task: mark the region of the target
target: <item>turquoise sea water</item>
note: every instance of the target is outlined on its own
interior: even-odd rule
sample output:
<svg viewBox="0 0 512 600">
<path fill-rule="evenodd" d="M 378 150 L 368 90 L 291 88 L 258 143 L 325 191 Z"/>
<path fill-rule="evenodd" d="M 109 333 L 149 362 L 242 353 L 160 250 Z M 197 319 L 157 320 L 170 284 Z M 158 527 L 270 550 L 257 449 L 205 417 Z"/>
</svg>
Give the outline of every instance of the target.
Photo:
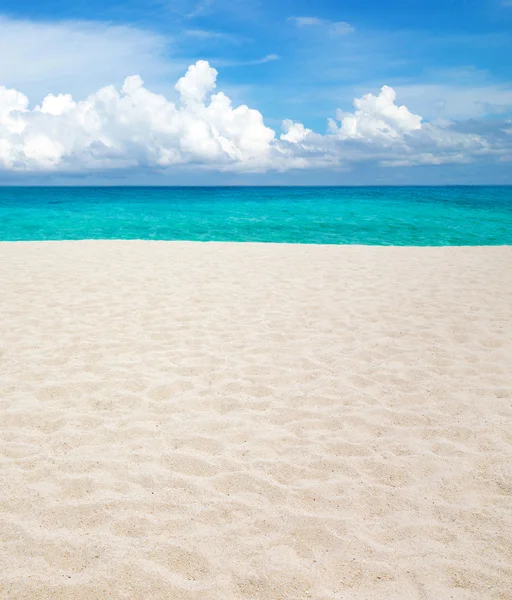
<svg viewBox="0 0 512 600">
<path fill-rule="evenodd" d="M 335 187 L 219 187 L 215 188 L 141 187 L 0 187 L 0 240 L 130 239 L 281 242 L 304 243 L 390 245 L 495 245 L 512 244 L 512 187 Z"/>
</svg>

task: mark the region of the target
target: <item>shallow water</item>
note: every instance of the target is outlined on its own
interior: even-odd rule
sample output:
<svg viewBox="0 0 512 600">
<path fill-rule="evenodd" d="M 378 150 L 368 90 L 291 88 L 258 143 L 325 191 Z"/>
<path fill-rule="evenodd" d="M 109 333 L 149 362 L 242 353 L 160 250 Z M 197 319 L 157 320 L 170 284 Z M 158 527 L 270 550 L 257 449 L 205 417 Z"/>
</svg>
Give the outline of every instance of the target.
<svg viewBox="0 0 512 600">
<path fill-rule="evenodd" d="M 280 242 L 301 243 L 434 246 L 439 245 L 493 245 L 512 244 L 512 187 L 196 187 L 0 187 L 0 240 L 129 239 Z"/>
</svg>

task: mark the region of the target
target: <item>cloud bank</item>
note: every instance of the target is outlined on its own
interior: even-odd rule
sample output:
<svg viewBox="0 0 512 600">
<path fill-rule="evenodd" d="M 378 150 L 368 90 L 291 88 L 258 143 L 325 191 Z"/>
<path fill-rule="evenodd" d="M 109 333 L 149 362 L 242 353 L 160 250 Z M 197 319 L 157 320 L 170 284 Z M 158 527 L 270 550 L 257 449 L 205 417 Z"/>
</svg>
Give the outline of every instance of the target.
<svg viewBox="0 0 512 600">
<path fill-rule="evenodd" d="M 31 109 L 28 98 L 20 91 L 0 87 L 0 170 L 19 172 L 85 173 L 117 169 L 148 168 L 155 171 L 192 167 L 224 171 L 259 172 L 314 168 L 346 168 L 355 163 L 371 160 L 388 167 L 428 164 L 468 163 L 488 157 L 503 161 L 509 158 L 512 139 L 510 128 L 494 129 L 491 136 L 471 132 L 450 121 L 427 122 L 396 101 L 396 92 L 390 87 L 384 85 L 377 95 L 370 93 L 355 99 L 352 112 L 337 111 L 335 118 L 329 119 L 326 133 L 318 134 L 301 124 L 285 119 L 281 135 L 265 125 L 262 113 L 245 105 L 234 107 L 230 99 L 221 91 L 216 91 L 218 72 L 205 61 L 197 61 L 176 84 L 177 100 L 172 101 L 145 88 L 142 79 L 137 75 L 126 78 L 121 88 L 107 85 L 83 100 L 75 101 L 70 94 L 47 95 L 40 104 Z"/>
</svg>

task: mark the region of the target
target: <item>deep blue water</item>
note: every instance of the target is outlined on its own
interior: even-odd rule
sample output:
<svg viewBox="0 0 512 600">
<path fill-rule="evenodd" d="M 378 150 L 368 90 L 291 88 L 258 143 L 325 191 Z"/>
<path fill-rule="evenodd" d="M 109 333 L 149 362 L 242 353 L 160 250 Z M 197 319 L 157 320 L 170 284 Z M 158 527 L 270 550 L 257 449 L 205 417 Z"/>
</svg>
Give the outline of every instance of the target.
<svg viewBox="0 0 512 600">
<path fill-rule="evenodd" d="M 493 245 L 512 244 L 512 187 L 332 187 L 221 187 L 213 188 L 167 187 L 5 187 L 0 189 L 0 240 L 130 239 L 281 242 L 338 244 L 405 245 Z"/>
</svg>

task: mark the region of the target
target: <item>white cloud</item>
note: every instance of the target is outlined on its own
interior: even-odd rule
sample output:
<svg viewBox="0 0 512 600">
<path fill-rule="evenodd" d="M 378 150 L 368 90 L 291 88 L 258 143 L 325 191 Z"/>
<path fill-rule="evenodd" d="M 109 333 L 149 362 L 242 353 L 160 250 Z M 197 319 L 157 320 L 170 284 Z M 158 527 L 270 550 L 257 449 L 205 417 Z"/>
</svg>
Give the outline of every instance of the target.
<svg viewBox="0 0 512 600">
<path fill-rule="evenodd" d="M 209 42 L 215 41 L 228 43 L 231 44 L 240 44 L 247 40 L 243 37 L 238 35 L 209 30 L 199 29 L 188 29 L 183 32 L 185 36 L 192 38 L 195 40 L 203 40 Z"/>
<path fill-rule="evenodd" d="M 282 124 L 285 132 L 280 139 L 300 148 L 302 156 L 311 156 L 311 164 L 315 165 L 329 157 L 331 162 L 339 165 L 365 161 L 374 161 L 384 166 L 396 166 L 433 165 L 471 162 L 484 156 L 500 155 L 507 151 L 500 146 L 493 147 L 483 136 L 472 133 L 464 133 L 457 131 L 452 122 L 447 121 L 436 123 L 424 122 L 421 116 L 413 113 L 405 106 L 395 104 L 396 92 L 388 86 L 383 86 L 378 95 L 367 94 L 355 99 L 353 112 L 337 111 L 337 119 L 329 119 L 328 135 L 321 136 L 305 128 L 302 124 L 286 121 Z"/>
<path fill-rule="evenodd" d="M 276 54 L 268 54 L 263 57 L 258 59 L 241 61 L 220 59 L 212 60 L 216 66 L 223 67 L 231 67 L 250 66 L 254 66 L 276 61 L 280 60 L 280 56 Z"/>
<path fill-rule="evenodd" d="M 271 144 L 276 134 L 264 125 L 262 115 L 246 106 L 232 107 L 230 99 L 221 92 L 215 94 L 217 73 L 206 61 L 200 61 L 190 67 L 176 85 L 180 100 L 175 104 L 163 96 L 147 91 L 140 76 L 127 77 L 120 91 L 113 86 L 104 87 L 84 100 L 75 103 L 70 95 L 48 95 L 34 110 L 28 110 L 28 98 L 14 90 L 0 89 L 0 138 L 2 142 L 0 158 L 3 168 L 28 171 L 49 170 L 80 171 L 90 169 L 123 168 L 129 166 L 167 167 L 176 164 L 201 164 L 220 169 L 236 169 L 241 165 L 247 170 L 266 168 L 270 166 Z"/>
<path fill-rule="evenodd" d="M 83 173 L 113 169 L 148 169 L 163 171 L 177 166 L 242 172 L 315 168 L 344 168 L 357 162 L 372 161 L 388 167 L 464 163 L 486 158 L 501 160 L 510 155 L 511 146 L 507 123 L 496 129 L 494 138 L 462 129 L 458 124 L 447 120 L 427 122 L 396 101 L 396 92 L 390 87 L 384 85 L 378 94 L 367 94 L 355 99 L 353 112 L 337 111 L 336 119 L 330 119 L 328 133 L 321 135 L 299 123 L 288 120 L 283 121 L 283 132 L 279 137 L 265 123 L 261 113 L 244 105 L 234 107 L 229 97 L 221 91 L 217 91 L 217 72 L 207 61 L 197 61 L 176 84 L 177 102 L 147 90 L 138 74 L 127 78 L 119 90 L 113 84 L 103 87 L 83 100 L 75 101 L 70 94 L 48 94 L 36 108 L 30 109 L 28 97 L 16 90 L 0 87 L 0 169 L 21 172 L 52 172 Z"/>
<path fill-rule="evenodd" d="M 196 3 L 191 0 L 159 0 L 166 4 L 171 13 L 181 14 L 188 19 L 211 17 L 214 15 L 217 19 L 219 15 L 228 14 L 230 19 L 234 18 L 243 20 L 252 19 L 257 15 L 261 15 L 261 4 L 260 0 L 200 0 Z"/>
<path fill-rule="evenodd" d="M 296 25 L 300 27 L 305 26 L 311 26 L 320 25 L 324 23 L 324 21 L 323 20 L 316 17 L 290 17 L 289 20 L 295 22 Z"/>
<path fill-rule="evenodd" d="M 200 0 L 194 7 L 190 12 L 186 14 L 186 18 L 193 18 L 206 15 L 212 11 L 213 3 L 214 5 L 214 0 Z"/>
<path fill-rule="evenodd" d="M 316 17 L 310 17 L 305 16 L 301 17 L 290 17 L 288 20 L 294 23 L 298 27 L 317 27 L 322 26 L 327 29 L 332 33 L 339 35 L 344 35 L 353 32 L 354 30 L 353 26 L 346 22 L 342 21 L 336 22 L 318 18 Z"/>
<path fill-rule="evenodd" d="M 355 113 L 345 113 L 339 110 L 337 116 L 341 123 L 341 127 L 337 126 L 334 121 L 330 121 L 330 130 L 342 139 L 366 139 L 387 141 L 399 138 L 404 134 L 421 129 L 422 117 L 412 113 L 404 106 L 395 105 L 396 93 L 390 86 L 383 86 L 378 96 L 368 94 L 354 100 Z"/>
<path fill-rule="evenodd" d="M 312 130 L 305 128 L 303 124 L 299 123 L 295 123 L 290 120 L 284 120 L 282 124 L 285 133 L 280 136 L 280 139 L 289 142 L 297 144 L 303 142 L 312 132 Z"/>
<path fill-rule="evenodd" d="M 455 81 L 451 83 L 422 83 L 396 86 L 396 90 L 402 100 L 406 103 L 414 106 L 427 118 L 441 117 L 462 119 L 478 117 L 488 114 L 502 114 L 512 110 L 512 85 L 485 83 L 477 83 L 470 81 L 464 84 Z"/>
<path fill-rule="evenodd" d="M 280 59 L 279 55 L 275 54 L 268 54 L 262 59 L 258 62 L 263 63 L 275 61 Z"/>
<path fill-rule="evenodd" d="M 353 26 L 346 22 L 333 22 L 331 25 L 331 31 L 336 34 L 342 35 L 353 32 L 354 30 Z"/>
<path fill-rule="evenodd" d="M 0 16 L 0 82 L 4 85 L 23 90 L 27 95 L 40 97 L 50 92 L 56 92 L 64 89 L 71 94 L 81 96 L 110 83 L 121 84 L 126 72 L 126 66 L 130 65 L 131 72 L 139 73 L 147 80 L 154 82 L 176 77 L 186 66 L 177 61 L 170 62 L 168 58 L 169 48 L 173 41 L 152 32 L 130 26 L 119 26 L 106 23 L 80 21 L 40 22 L 10 19 Z"/>
<path fill-rule="evenodd" d="M 187 104 L 191 102 L 202 103 L 207 93 L 212 91 L 216 86 L 217 71 L 211 67 L 206 61 L 200 61 L 190 66 L 185 76 L 180 78 L 175 87 L 184 102 Z M 142 82 L 137 79 L 137 86 L 141 86 Z"/>
</svg>

